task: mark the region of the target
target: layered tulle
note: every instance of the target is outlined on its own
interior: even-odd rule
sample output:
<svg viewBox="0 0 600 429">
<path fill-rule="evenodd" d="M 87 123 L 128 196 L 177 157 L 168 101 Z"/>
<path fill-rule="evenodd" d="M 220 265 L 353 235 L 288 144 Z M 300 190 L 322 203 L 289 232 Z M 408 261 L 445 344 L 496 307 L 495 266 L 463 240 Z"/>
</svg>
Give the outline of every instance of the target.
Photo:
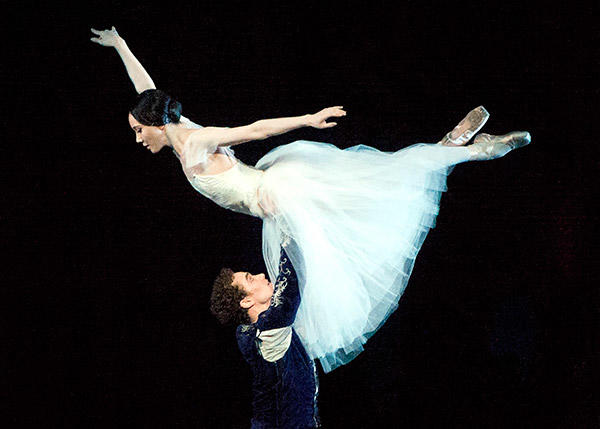
<svg viewBox="0 0 600 429">
<path fill-rule="evenodd" d="M 452 166 L 467 159 L 468 153 L 465 148 L 454 148 L 430 144 L 417 144 L 394 153 L 385 153 L 363 145 L 341 150 L 332 145 L 305 141 L 298 141 L 275 149 L 261 159 L 255 167 L 265 171 L 259 191 L 259 200 L 265 206 L 274 208 L 271 215 L 264 218 L 263 239 L 263 253 L 271 279 L 277 278 L 279 247 L 282 241 L 291 238 L 288 253 L 298 274 L 302 300 L 294 326 L 310 356 L 319 360 L 326 372 L 348 362 L 363 350 L 363 345 L 395 309 L 408 281 L 418 252 L 430 228 L 434 226 L 441 194 L 446 188 L 446 178 Z"/>
</svg>

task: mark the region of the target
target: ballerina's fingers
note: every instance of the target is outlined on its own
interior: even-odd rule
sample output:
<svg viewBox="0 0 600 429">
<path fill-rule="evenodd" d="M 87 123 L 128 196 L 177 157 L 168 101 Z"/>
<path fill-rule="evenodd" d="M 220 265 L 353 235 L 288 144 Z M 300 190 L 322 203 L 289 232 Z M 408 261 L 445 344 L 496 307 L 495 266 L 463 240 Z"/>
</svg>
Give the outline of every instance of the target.
<svg viewBox="0 0 600 429">
<path fill-rule="evenodd" d="M 93 28 L 90 29 L 93 33 L 100 37 L 94 37 L 90 38 L 91 42 L 97 43 L 103 46 L 112 46 L 116 43 L 116 39 L 119 37 L 117 32 L 114 26 L 109 30 L 97 30 Z"/>
<path fill-rule="evenodd" d="M 321 113 L 325 116 L 323 120 L 325 121 L 329 118 L 334 117 L 341 117 L 346 115 L 346 111 L 342 110 L 342 106 L 334 106 L 336 107 L 332 107 L 324 109 Z"/>
<path fill-rule="evenodd" d="M 90 28 L 90 29 L 94 34 L 102 36 L 103 35 L 110 34 L 117 35 L 117 32 L 115 27 L 113 25 L 110 30 L 97 30 L 93 28 Z"/>
<path fill-rule="evenodd" d="M 347 115 L 347 112 L 340 108 L 341 109 L 336 110 L 335 115 L 337 117 L 343 117 Z"/>
<path fill-rule="evenodd" d="M 338 124 L 335 122 L 327 122 L 327 118 L 325 118 L 311 126 L 313 126 L 315 128 L 321 129 L 325 128 L 329 128 L 334 126 Z"/>
<path fill-rule="evenodd" d="M 101 38 L 102 34 L 102 32 L 93 28 L 91 28 L 90 31 L 96 35 L 97 35 L 101 37 L 94 37 L 90 38 L 91 41 L 100 44 L 102 44 Z"/>
</svg>

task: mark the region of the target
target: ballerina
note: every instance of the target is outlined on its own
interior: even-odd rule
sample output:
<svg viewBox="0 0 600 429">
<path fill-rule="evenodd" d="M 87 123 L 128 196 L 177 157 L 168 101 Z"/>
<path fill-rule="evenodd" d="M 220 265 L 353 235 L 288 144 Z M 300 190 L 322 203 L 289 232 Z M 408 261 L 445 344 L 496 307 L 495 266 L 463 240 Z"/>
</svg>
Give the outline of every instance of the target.
<svg viewBox="0 0 600 429">
<path fill-rule="evenodd" d="M 327 128 L 337 125 L 327 120 L 347 115 L 342 106 L 328 107 L 314 114 L 257 121 L 249 125 L 230 128 L 202 127 L 181 115 L 181 104 L 156 88 L 151 78 L 113 27 L 105 31 L 91 30 L 96 36 L 91 41 L 117 50 L 139 95 L 128 116 L 137 141 L 153 153 L 170 146 L 179 159 L 187 179 L 196 190 L 225 208 L 258 217 L 263 220 L 263 254 L 269 278 L 273 281 L 278 277 L 280 245 L 286 244 L 287 253 L 297 272 L 302 301 L 294 323 L 294 328 L 311 358 L 319 359 L 325 373 L 348 362 L 363 350 L 363 345 L 395 309 L 408 281 L 418 252 L 430 228 L 434 226 L 442 191 L 446 191 L 446 179 L 455 164 L 499 158 L 512 150 L 529 144 L 531 138 L 528 132 L 512 132 L 502 136 L 478 134 L 471 145 L 466 145 L 487 121 L 489 114 L 482 106 L 476 108 L 437 144 L 417 143 L 393 153 L 382 152 L 369 146 L 361 145 L 342 150 L 330 144 L 299 140 L 273 149 L 252 168 L 236 158 L 231 146 L 280 134 L 302 127 Z"/>
</svg>

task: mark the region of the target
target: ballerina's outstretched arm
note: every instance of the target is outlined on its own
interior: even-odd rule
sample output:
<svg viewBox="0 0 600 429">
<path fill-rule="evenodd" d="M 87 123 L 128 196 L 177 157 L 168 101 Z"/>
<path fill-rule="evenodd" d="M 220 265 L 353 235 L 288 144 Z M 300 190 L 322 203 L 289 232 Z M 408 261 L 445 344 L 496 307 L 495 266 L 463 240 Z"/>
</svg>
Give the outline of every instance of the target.
<svg viewBox="0 0 600 429">
<path fill-rule="evenodd" d="M 103 46 L 114 47 L 119 54 L 126 68 L 128 74 L 135 87 L 136 91 L 140 93 L 148 89 L 156 89 L 153 81 L 142 65 L 133 54 L 126 44 L 125 40 L 121 38 L 114 27 L 109 30 L 96 30 L 92 28 L 91 31 L 99 37 L 92 37 L 90 40 Z"/>
<path fill-rule="evenodd" d="M 259 120 L 249 125 L 231 128 L 207 127 L 194 131 L 189 137 L 191 144 L 202 144 L 210 146 L 230 146 L 239 144 L 250 141 L 267 139 L 269 137 L 285 133 L 301 127 L 312 127 L 321 129 L 336 126 L 337 122 L 326 122 L 330 118 L 347 116 L 342 106 L 334 106 L 322 110 L 314 114 L 309 114 L 301 116 Z"/>
</svg>

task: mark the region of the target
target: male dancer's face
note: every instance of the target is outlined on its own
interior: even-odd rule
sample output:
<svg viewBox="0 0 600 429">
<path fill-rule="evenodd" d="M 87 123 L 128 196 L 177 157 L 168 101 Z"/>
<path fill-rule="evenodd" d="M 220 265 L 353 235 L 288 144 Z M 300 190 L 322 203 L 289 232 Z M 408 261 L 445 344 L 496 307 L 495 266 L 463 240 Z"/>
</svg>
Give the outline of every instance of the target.
<svg viewBox="0 0 600 429">
<path fill-rule="evenodd" d="M 246 292 L 247 296 L 243 299 L 248 301 L 251 305 L 265 305 L 269 303 L 274 291 L 273 284 L 267 280 L 264 274 L 253 275 L 247 272 L 235 272 L 233 278 L 233 285 L 238 287 Z"/>
</svg>

